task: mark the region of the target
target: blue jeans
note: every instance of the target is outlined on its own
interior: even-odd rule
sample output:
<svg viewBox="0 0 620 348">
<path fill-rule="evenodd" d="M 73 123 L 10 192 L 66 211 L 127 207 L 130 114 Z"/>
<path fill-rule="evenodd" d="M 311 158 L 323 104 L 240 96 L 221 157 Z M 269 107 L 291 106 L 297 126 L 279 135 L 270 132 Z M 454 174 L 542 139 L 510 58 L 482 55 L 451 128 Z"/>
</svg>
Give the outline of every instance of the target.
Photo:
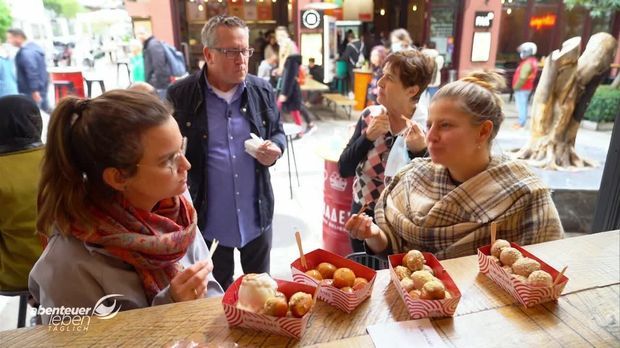
<svg viewBox="0 0 620 348">
<path fill-rule="evenodd" d="M 523 127 L 526 125 L 528 116 L 528 101 L 531 91 L 527 90 L 520 90 L 514 92 L 515 101 L 517 108 L 519 120 L 519 124 Z"/>
<path fill-rule="evenodd" d="M 166 99 L 167 88 L 163 88 L 165 89 L 156 89 L 156 92 L 160 99 L 160 100 L 165 101 Z"/>
</svg>

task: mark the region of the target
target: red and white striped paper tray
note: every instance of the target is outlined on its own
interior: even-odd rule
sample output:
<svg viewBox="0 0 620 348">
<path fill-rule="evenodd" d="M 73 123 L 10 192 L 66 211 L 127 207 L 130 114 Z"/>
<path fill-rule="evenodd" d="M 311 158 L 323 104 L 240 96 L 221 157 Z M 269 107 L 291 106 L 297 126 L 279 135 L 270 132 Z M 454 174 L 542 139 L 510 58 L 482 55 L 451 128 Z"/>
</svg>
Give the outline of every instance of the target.
<svg viewBox="0 0 620 348">
<path fill-rule="evenodd" d="M 552 287 L 533 287 L 516 279 L 509 274 L 495 261 L 490 256 L 490 252 L 491 244 L 478 249 L 478 261 L 480 272 L 484 274 L 509 293 L 522 304 L 529 307 L 542 303 L 556 300 L 561 294 L 569 279 L 564 274 L 557 284 Z M 524 257 L 528 257 L 539 262 L 541 266 L 541 270 L 548 272 L 555 281 L 560 272 L 547 264 L 515 243 L 510 243 L 512 247 L 518 249 Z"/>
<path fill-rule="evenodd" d="M 305 274 L 299 258 L 294 261 L 291 265 L 292 276 L 294 281 L 299 283 L 317 286 L 321 284 L 318 296 L 319 299 L 347 313 L 351 312 L 356 308 L 371 295 L 376 276 L 376 271 L 358 263 L 322 249 L 317 249 L 309 253 L 305 254 L 308 270 L 314 269 L 322 262 L 328 262 L 332 264 L 337 268 L 347 267 L 353 271 L 357 277 L 362 277 L 368 280 L 368 284 L 361 289 L 356 290 L 352 293 L 346 293 L 331 285 L 331 280 L 318 281 Z"/>
<path fill-rule="evenodd" d="M 402 260 L 405 254 L 396 254 L 388 256 L 390 273 L 392 281 L 406 305 L 409 313 L 412 319 L 418 319 L 430 317 L 448 317 L 453 316 L 455 312 L 461 297 L 460 291 L 448 273 L 433 254 L 424 252 L 423 254 L 427 265 L 432 268 L 435 277 L 442 281 L 452 298 L 439 300 L 430 300 L 414 299 L 401 287 L 399 279 L 394 270 L 395 266 L 402 265 Z"/>
<path fill-rule="evenodd" d="M 303 335 L 313 308 L 305 315 L 301 318 L 289 317 L 276 317 L 263 314 L 259 314 L 237 308 L 238 292 L 243 276 L 235 281 L 227 290 L 223 298 L 222 303 L 226 318 L 230 327 L 240 327 L 247 328 L 279 335 L 287 336 L 299 339 Z M 286 295 L 287 299 L 295 293 L 301 291 L 312 295 L 316 302 L 317 287 L 276 279 L 279 291 Z"/>
</svg>

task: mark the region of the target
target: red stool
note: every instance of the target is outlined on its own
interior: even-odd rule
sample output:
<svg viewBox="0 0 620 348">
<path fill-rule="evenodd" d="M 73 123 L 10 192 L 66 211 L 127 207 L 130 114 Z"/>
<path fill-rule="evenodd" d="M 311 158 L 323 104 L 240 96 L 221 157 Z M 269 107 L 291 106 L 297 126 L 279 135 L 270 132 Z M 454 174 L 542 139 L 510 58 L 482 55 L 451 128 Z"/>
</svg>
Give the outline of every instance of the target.
<svg viewBox="0 0 620 348">
<path fill-rule="evenodd" d="M 56 104 L 60 101 L 59 100 L 69 95 L 75 95 L 76 91 L 73 82 L 69 81 L 61 80 L 55 80 L 57 81 L 53 81 L 55 94 L 55 98 Z"/>
</svg>

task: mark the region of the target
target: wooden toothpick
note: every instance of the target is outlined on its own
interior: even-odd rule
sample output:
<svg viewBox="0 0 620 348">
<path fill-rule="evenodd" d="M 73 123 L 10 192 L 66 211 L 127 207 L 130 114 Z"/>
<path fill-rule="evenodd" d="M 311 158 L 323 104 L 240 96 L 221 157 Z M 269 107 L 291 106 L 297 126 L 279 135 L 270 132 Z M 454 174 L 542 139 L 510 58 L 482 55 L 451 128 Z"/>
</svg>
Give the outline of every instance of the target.
<svg viewBox="0 0 620 348">
<path fill-rule="evenodd" d="M 565 266 L 562 270 L 558 275 L 554 281 L 552 285 L 552 287 L 555 287 L 560 281 L 560 280 L 563 276 L 568 266 Z"/>
<path fill-rule="evenodd" d="M 305 256 L 303 250 L 301 239 L 301 236 L 299 231 L 296 231 L 295 234 L 296 239 L 300 256 L 301 263 L 303 268 L 304 268 L 304 271 L 308 270 L 308 268 Z"/>
</svg>

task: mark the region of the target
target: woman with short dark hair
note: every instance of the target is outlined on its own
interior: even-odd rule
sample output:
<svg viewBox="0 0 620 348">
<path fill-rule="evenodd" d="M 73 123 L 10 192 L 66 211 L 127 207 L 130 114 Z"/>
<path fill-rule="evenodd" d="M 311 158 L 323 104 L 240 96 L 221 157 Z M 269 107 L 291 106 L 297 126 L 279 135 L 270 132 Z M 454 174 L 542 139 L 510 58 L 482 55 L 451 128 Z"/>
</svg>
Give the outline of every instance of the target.
<svg viewBox="0 0 620 348">
<path fill-rule="evenodd" d="M 354 132 L 339 160 L 339 172 L 342 177 L 354 176 L 352 214 L 356 213 L 364 206 L 366 214 L 371 216 L 377 199 L 385 187 L 386 175 L 386 167 L 397 168 L 405 161 L 425 154 L 424 134 L 415 122 L 409 121 L 415 112 L 418 99 L 430 81 L 434 66 L 432 60 L 417 50 L 411 50 L 390 54 L 386 59 L 382 66 L 383 74 L 377 83 L 377 101 L 380 106 L 367 108 L 362 112 Z M 356 240 L 351 240 L 354 251 L 364 251 L 362 243 Z M 387 176 L 394 175 L 388 171 Z"/>
</svg>

